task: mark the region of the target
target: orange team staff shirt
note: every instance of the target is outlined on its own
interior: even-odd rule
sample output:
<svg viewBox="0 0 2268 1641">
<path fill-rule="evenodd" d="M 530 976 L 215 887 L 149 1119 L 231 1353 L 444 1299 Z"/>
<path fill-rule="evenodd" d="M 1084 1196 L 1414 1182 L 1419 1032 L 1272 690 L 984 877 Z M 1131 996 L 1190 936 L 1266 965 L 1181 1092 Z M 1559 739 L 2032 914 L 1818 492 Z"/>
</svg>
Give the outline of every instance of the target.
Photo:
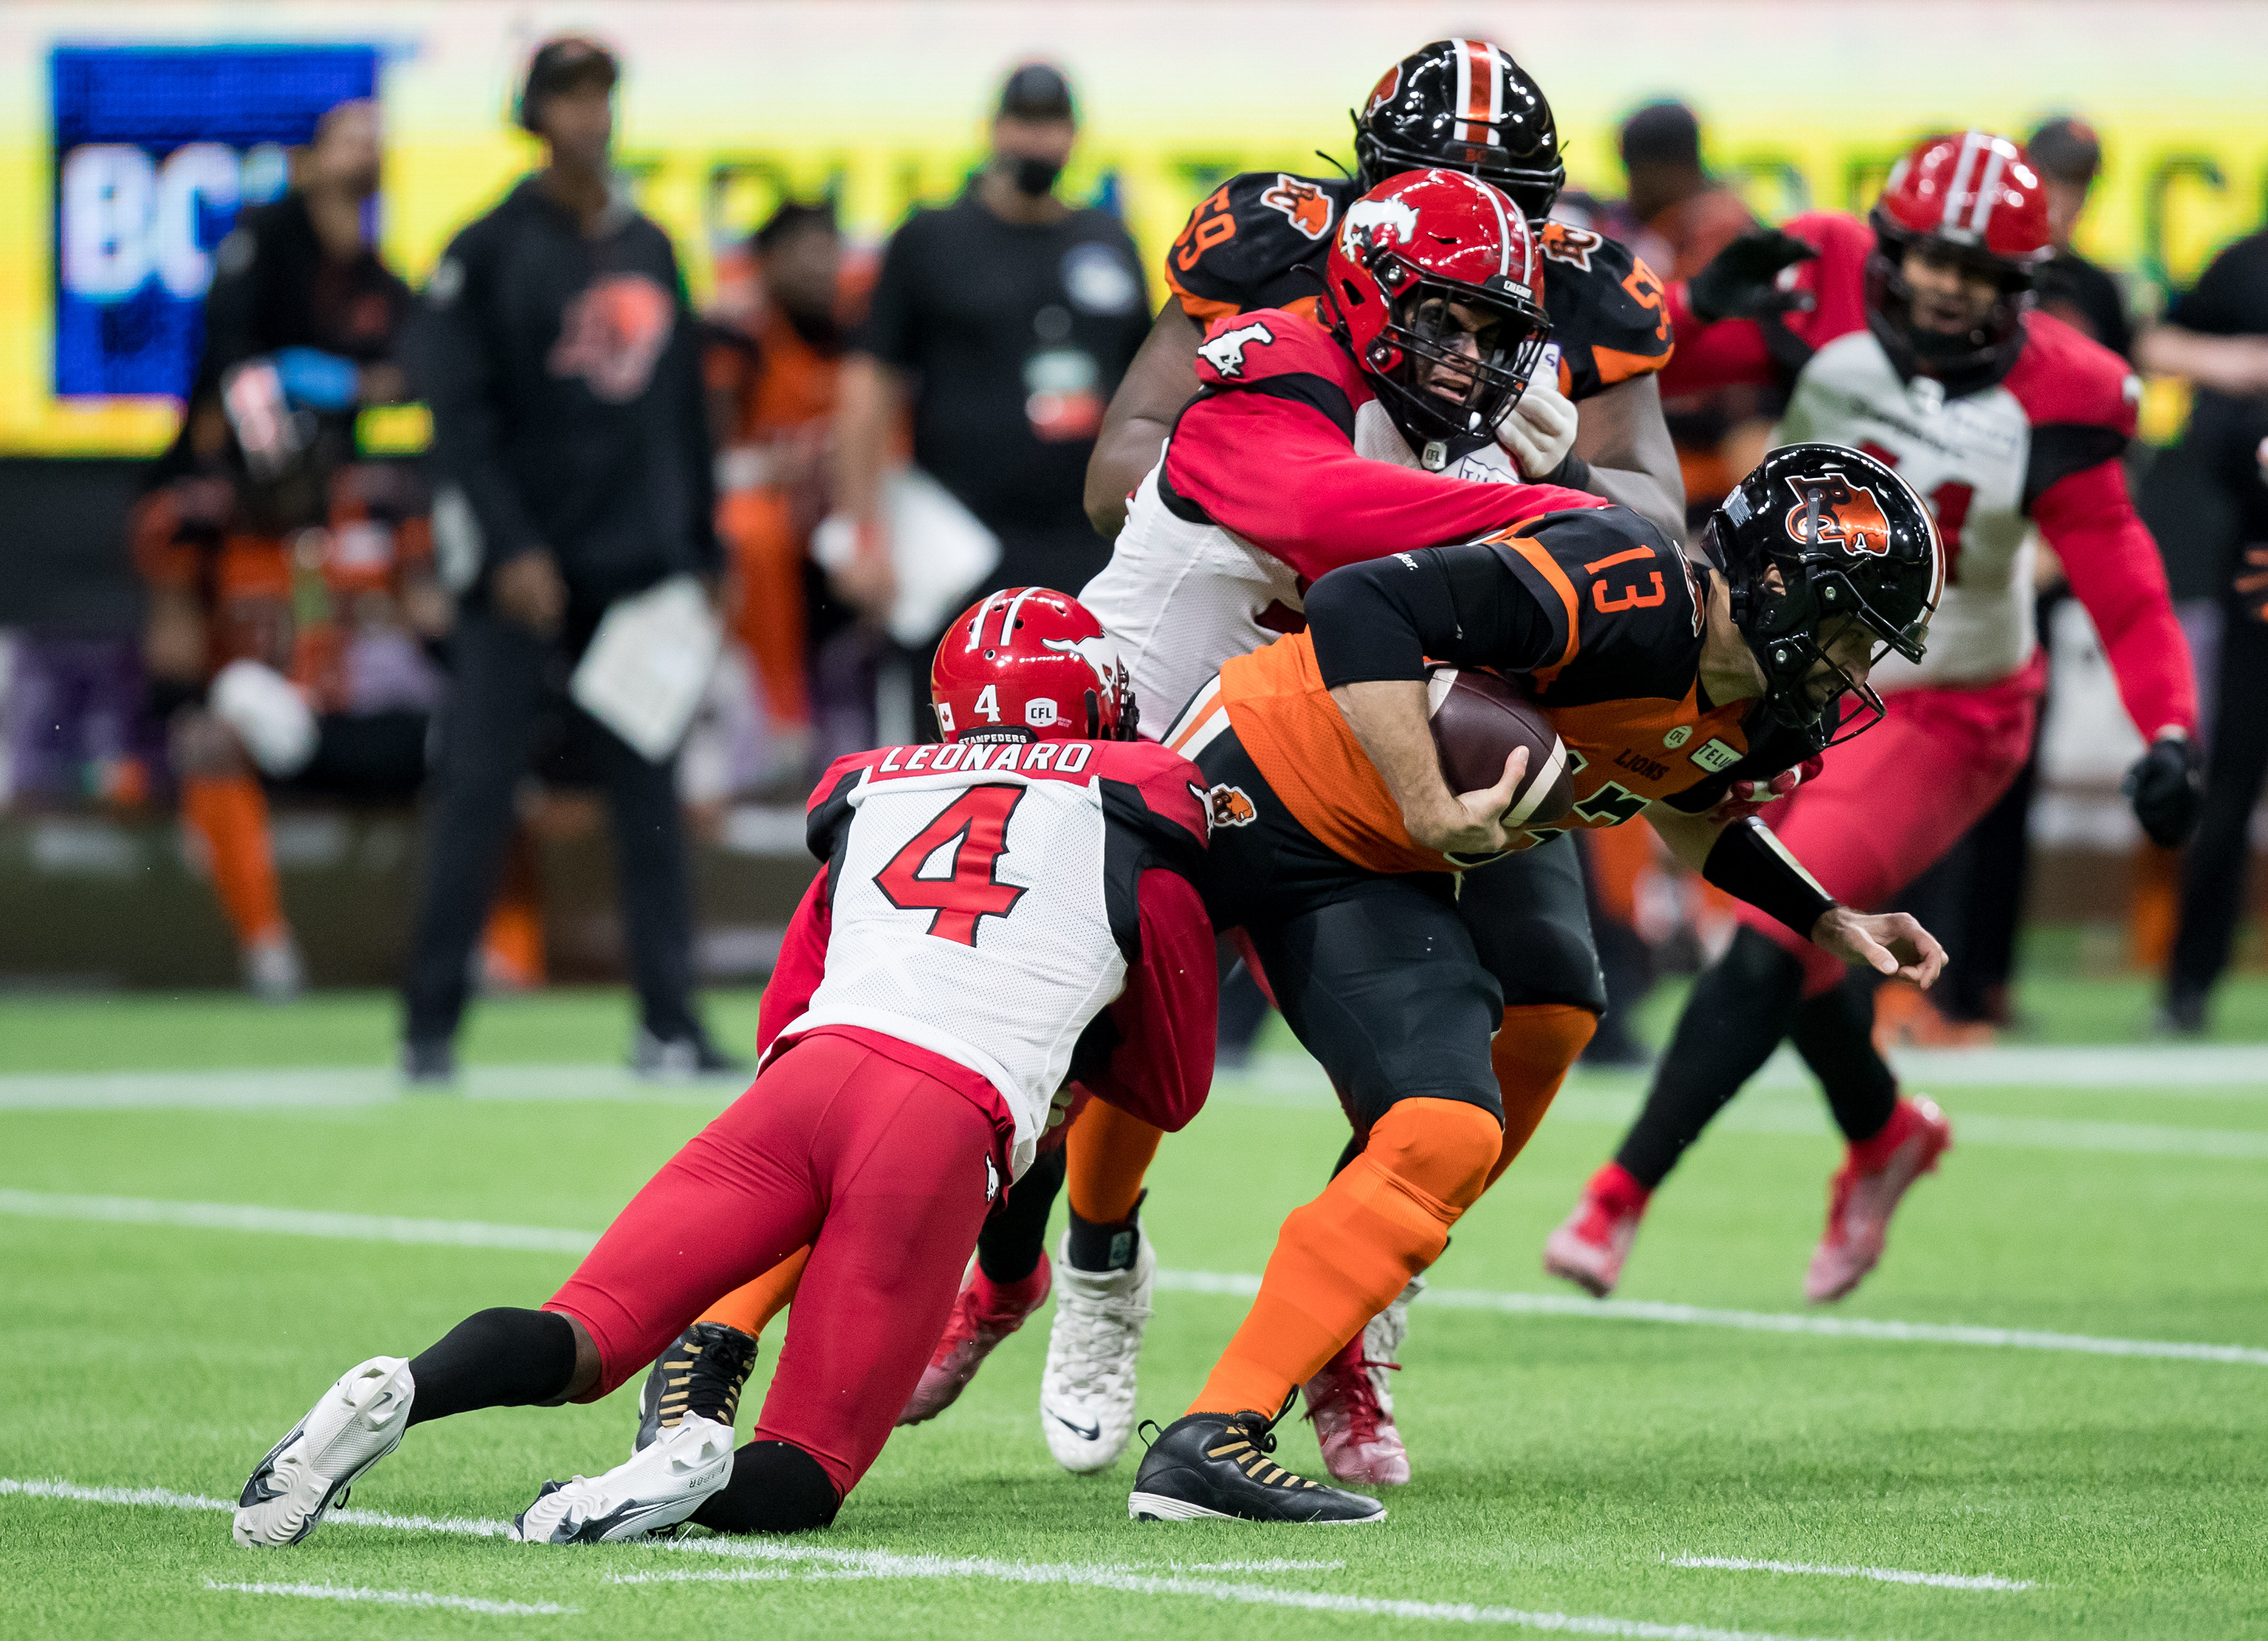
<svg viewBox="0 0 2268 1641">
<path fill-rule="evenodd" d="M 1714 705 L 1698 687 L 1703 603 L 1690 565 L 1655 528 L 1622 508 L 1565 511 L 1527 521 L 1488 538 L 1484 544 L 1552 618 L 1555 653 L 1547 663 L 1523 670 L 1533 696 L 1569 751 L 1575 808 L 1563 821 L 1521 835 L 1521 849 L 1568 829 L 1617 826 L 1658 799 L 1698 812 L 1713 806 L 1735 776 L 1737 768 L 1756 753 L 1775 770 L 1801 760 L 1779 738 L 1750 723 L 1753 699 Z M 1422 848 L 1410 839 L 1387 786 L 1363 751 L 1322 678 L 1312 639 L 1304 632 L 1236 659 L 1222 668 L 1220 697 L 1242 746 L 1290 811 L 1320 841 L 1358 867 L 1381 873 L 1456 870 L 1478 862 Z M 1737 779 L 1756 778 L 1756 766 L 1737 770 Z M 1777 744 L 1751 746 L 1751 732 Z"/>
</svg>

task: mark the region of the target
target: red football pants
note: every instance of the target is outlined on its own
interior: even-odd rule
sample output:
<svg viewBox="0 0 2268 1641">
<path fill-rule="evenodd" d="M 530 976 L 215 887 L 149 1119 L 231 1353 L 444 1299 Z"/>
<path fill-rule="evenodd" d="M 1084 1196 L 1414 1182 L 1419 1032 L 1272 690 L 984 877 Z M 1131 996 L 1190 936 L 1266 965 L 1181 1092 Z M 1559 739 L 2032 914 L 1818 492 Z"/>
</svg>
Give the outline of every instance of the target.
<svg viewBox="0 0 2268 1641">
<path fill-rule="evenodd" d="M 949 1084 L 847 1038 L 820 1031 L 800 1040 L 764 1069 L 751 1089 L 690 1142 L 639 1192 L 547 1306 L 583 1322 L 600 1353 L 602 1376 L 585 1401 L 608 1393 L 651 1364 L 711 1302 L 808 1245 L 813 1248 L 755 1438 L 790 1442 L 814 1457 L 845 1496 L 878 1456 L 943 1330 L 999 1177 L 992 1163 L 999 1145 L 992 1118 Z"/>
<path fill-rule="evenodd" d="M 1980 687 L 1911 689 L 1888 695 L 1884 721 L 1827 755 L 1822 776 L 1764 811 L 1764 820 L 1832 897 L 1847 905 L 1876 912 L 1941 856 L 1997 802 L 2020 772 L 2029 752 L 2044 676 L 2043 654 L 2011 678 Z M 1841 982 L 1845 965 L 1766 914 L 1742 904 L 1740 920 L 1774 940 L 1805 965 L 1804 996 L 1815 996 Z"/>
</svg>

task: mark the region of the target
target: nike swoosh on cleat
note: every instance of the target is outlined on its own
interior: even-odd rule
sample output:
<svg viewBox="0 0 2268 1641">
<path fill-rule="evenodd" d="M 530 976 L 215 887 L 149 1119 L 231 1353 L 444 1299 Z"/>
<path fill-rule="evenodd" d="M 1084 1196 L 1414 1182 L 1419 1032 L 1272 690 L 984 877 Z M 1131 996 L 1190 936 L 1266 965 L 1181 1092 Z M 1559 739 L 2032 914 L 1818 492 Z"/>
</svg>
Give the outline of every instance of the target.
<svg viewBox="0 0 2268 1641">
<path fill-rule="evenodd" d="M 1092 1426 L 1081 1426 L 1050 1408 L 1046 1410 L 1049 1416 L 1054 1419 L 1083 1440 L 1091 1441 L 1099 1440 L 1101 1434 L 1099 1423 Z"/>
</svg>

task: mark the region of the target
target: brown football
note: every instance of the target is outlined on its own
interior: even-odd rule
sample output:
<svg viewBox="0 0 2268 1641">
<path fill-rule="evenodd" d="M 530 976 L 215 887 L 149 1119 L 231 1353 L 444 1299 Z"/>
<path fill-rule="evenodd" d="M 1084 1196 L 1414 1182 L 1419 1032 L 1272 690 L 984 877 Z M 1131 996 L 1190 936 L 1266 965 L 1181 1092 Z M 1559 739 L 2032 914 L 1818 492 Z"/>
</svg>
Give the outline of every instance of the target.
<svg viewBox="0 0 2268 1641">
<path fill-rule="evenodd" d="M 1543 826 L 1565 818 L 1572 805 L 1572 780 L 1566 752 L 1547 716 L 1509 681 L 1491 672 L 1440 668 L 1430 674 L 1428 691 L 1430 726 L 1443 773 L 1452 791 L 1461 793 L 1490 787 L 1501 779 L 1506 761 L 1518 748 L 1528 749 L 1528 765 L 1505 817 L 1507 826 Z"/>
</svg>

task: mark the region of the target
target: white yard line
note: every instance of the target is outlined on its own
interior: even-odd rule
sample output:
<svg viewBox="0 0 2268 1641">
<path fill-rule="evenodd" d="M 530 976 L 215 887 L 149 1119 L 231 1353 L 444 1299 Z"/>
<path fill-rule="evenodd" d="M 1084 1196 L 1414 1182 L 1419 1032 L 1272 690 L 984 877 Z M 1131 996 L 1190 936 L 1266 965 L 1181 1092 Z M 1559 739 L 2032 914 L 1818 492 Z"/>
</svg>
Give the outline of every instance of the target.
<svg viewBox="0 0 2268 1641">
<path fill-rule="evenodd" d="M 2268 1349 L 2188 1342 L 2139 1340 L 1988 1327 L 1731 1310 L 1653 1301 L 1595 1300 L 1568 1295 L 1432 1288 L 1422 1301 L 1431 1306 L 1602 1321 L 1638 1322 L 1889 1342 L 1967 1346 L 2268 1367 Z M 473 1247 L 570 1254 L 588 1252 L 597 1233 L 558 1229 L 277 1209 L 256 1205 L 205 1203 L 0 1190 L 0 1216 L 315 1237 L 353 1241 Z M 1160 1270 L 1154 1279 L 1160 1290 L 1249 1297 L 1258 1291 L 1259 1277 L 1248 1274 Z"/>
<path fill-rule="evenodd" d="M 624 1067 L 580 1064 L 470 1067 L 452 1093 L 406 1093 L 397 1073 L 380 1068 L 298 1068 L 0 1076 L 0 1111 L 271 1108 L 366 1105 L 459 1099 L 480 1101 L 595 1100 L 720 1108 L 745 1088 L 745 1078 L 705 1078 L 688 1083 L 657 1083 L 639 1079 Z"/>
<path fill-rule="evenodd" d="M 1808 1641 L 1800 1637 L 1690 1623 L 1674 1623 L 1455 1602 L 1419 1601 L 1138 1574 L 1123 1568 L 833 1549 L 714 1538 L 649 1542 L 644 1548 L 752 1560 L 774 1565 L 703 1575 L 622 1574 L 608 1578 L 615 1584 L 776 1580 L 792 1578 L 923 1580 L 971 1579 L 1005 1584 L 1077 1587 L 1345 1615 L 1508 1627 L 1638 1641 Z M 225 1512 L 233 1507 L 225 1500 L 150 1489 L 87 1488 L 61 1482 L 0 1480 L 0 1493 L 104 1504 L 143 1504 L 202 1512 Z M 224 1585 L 207 1580 L 210 1588 L 528 1614 L 565 1612 L 572 1609 L 460 1598 L 313 1585 Z M 457 1534 L 501 1535 L 507 1524 L 390 1517 L 379 1523 L 361 1520 L 365 1512 L 341 1510 L 327 1518 L 328 1524 L 410 1526 Z"/>
<path fill-rule="evenodd" d="M 441 1608 L 487 1615 L 515 1616 L 575 1615 L 582 1609 L 552 1603 L 526 1603 L 419 1592 L 304 1583 L 225 1583 L 208 1578 L 204 1581 L 206 1589 L 221 1592 L 308 1598 L 338 1601 L 370 1602 L 423 1608 Z"/>
<path fill-rule="evenodd" d="M 2021 1591 L 2036 1587 L 2032 1581 L 2013 1580 L 1992 1575 L 1958 1575 L 1874 1567 L 1830 1565 L 1731 1557 L 1685 1556 L 1664 1559 L 1667 1564 L 1679 1568 L 1765 1571 L 1778 1574 L 1795 1574 L 1859 1578 L 1880 1582 L 1972 1591 Z"/>
</svg>

